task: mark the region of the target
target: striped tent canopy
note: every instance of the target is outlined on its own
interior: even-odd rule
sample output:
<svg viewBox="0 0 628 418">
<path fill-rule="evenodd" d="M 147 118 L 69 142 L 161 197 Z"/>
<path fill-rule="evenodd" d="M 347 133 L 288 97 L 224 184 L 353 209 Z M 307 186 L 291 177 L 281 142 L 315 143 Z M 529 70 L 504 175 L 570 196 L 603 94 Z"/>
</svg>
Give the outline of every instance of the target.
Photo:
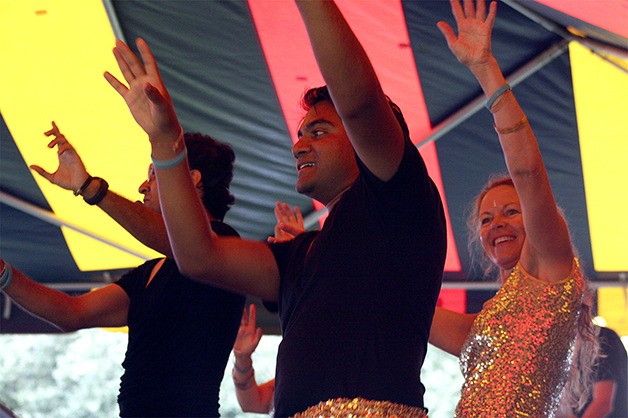
<svg viewBox="0 0 628 418">
<path fill-rule="evenodd" d="M 0 31 L 2 63 L 0 70 L 0 255 L 38 281 L 75 293 L 107 283 L 126 270 L 159 255 L 141 245 L 96 207 L 91 207 L 30 171 L 27 166 L 37 163 L 51 171 L 56 167 L 56 152 L 47 148 L 44 134 L 53 119 L 78 150 L 91 174 L 108 179 L 111 189 L 133 200 L 142 199 L 137 189 L 145 177 L 150 159 L 148 141 L 133 121 L 125 105 L 101 74 L 118 69 L 111 52 L 116 36 L 131 44 L 141 36 L 152 48 L 185 130 L 203 132 L 232 145 L 237 157 L 233 187 L 236 203 L 225 219 L 246 238 L 264 240 L 273 233 L 275 201 L 283 201 L 301 208 L 309 228 L 317 228 L 325 212 L 319 204 L 295 193 L 296 170 L 291 148 L 302 113 L 298 104 L 303 90 L 323 84 L 295 5 L 290 1 L 262 0 L 196 0 L 144 1 L 86 0 L 79 2 L 6 0 L 0 3 Z M 628 315 L 622 294 L 628 271 L 628 256 L 624 239 L 628 234 L 628 133 L 628 0 L 505 0 L 499 2 L 492 47 L 537 135 L 558 203 L 563 208 L 586 273 L 598 287 L 619 286 L 618 291 L 599 298 L 618 320 Z M 470 201 L 490 175 L 506 171 L 503 157 L 481 91 L 471 74 L 452 56 L 435 24 L 441 19 L 453 23 L 448 1 L 370 0 L 338 0 L 338 4 L 370 56 L 386 93 L 402 108 L 413 138 L 446 202 L 449 243 L 442 302 L 461 310 L 474 308 L 473 291 L 488 287 L 469 259 L 464 215 Z M 0 332 L 29 332 L 40 328 L 15 320 L 17 314 L 4 297 Z"/>
</svg>

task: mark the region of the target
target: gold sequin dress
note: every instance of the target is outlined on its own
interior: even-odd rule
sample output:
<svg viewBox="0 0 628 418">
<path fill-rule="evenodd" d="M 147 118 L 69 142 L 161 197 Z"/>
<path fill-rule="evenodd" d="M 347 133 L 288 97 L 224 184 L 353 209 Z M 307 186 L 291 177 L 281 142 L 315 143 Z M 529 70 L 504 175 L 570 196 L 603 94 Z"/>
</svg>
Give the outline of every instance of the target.
<svg viewBox="0 0 628 418">
<path fill-rule="evenodd" d="M 456 417 L 552 417 L 556 412 L 571 362 L 573 346 L 585 283 L 580 271 L 578 261 L 574 260 L 573 272 L 566 279 L 553 283 L 543 282 L 531 276 L 518 264 L 493 298 L 487 301 L 473 323 L 469 336 L 463 346 L 460 358 L 461 369 L 465 380 L 461 392 L 461 397 L 455 412 Z"/>
</svg>

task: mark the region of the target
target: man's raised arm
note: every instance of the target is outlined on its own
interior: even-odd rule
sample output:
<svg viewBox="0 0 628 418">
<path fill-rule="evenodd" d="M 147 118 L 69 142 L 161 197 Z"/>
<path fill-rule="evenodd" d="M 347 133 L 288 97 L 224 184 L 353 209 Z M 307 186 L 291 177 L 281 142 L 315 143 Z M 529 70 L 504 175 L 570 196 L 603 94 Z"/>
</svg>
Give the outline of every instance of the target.
<svg viewBox="0 0 628 418">
<path fill-rule="evenodd" d="M 332 97 L 336 109 L 343 122 L 345 129 L 354 148 L 360 158 L 373 173 L 382 180 L 387 181 L 396 173 L 403 154 L 403 132 L 386 98 L 366 53 L 335 4 L 331 1 L 311 0 L 297 0 L 296 2 L 306 27 L 318 65 Z"/>
<path fill-rule="evenodd" d="M 172 101 L 159 73 L 156 61 L 147 44 L 138 38 L 137 45 L 142 59 L 138 58 L 123 41 L 117 41 L 114 55 L 128 86 L 122 83 L 109 73 L 105 73 L 105 77 L 126 102 L 134 118 L 149 136 L 153 162 L 159 187 L 161 208 L 174 256 L 181 273 L 193 279 L 241 293 L 249 294 L 273 301 L 278 298 L 279 280 L 278 268 L 271 251 L 265 243 L 229 238 L 218 238 L 213 232 L 206 212 L 196 191 L 190 174 L 183 134 Z"/>
</svg>

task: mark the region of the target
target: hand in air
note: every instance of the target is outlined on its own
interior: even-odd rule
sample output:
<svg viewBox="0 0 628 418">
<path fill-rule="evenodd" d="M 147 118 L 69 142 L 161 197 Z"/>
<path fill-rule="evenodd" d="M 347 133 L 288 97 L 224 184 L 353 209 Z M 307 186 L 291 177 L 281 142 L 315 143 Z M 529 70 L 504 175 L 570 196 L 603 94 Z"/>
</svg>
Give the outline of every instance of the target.
<svg viewBox="0 0 628 418">
<path fill-rule="evenodd" d="M 136 121 L 148 135 L 152 143 L 171 144 L 176 141 L 182 130 L 178 121 L 171 98 L 163 82 L 155 59 L 150 49 L 144 40 L 138 39 L 136 43 L 141 56 L 141 61 L 124 42 L 118 39 L 113 52 L 119 67 L 128 85 L 121 82 L 109 72 L 105 72 L 104 76 L 114 89 L 123 97 Z"/>
<path fill-rule="evenodd" d="M 305 230 L 303 218 L 299 208 L 295 206 L 293 211 L 288 204 L 279 202 L 277 202 L 274 211 L 276 216 L 277 222 L 274 229 L 274 237 L 269 237 L 267 241 L 271 243 L 287 241 L 306 231 Z"/>
<path fill-rule="evenodd" d="M 488 16 L 486 12 L 485 0 L 478 0 L 476 7 L 473 0 L 464 0 L 463 5 L 461 5 L 459 0 L 450 0 L 453 15 L 458 27 L 458 32 L 457 36 L 453 29 L 450 25 L 443 21 L 438 22 L 437 26 L 444 36 L 450 49 L 459 61 L 469 67 L 485 64 L 492 57 L 491 46 L 491 34 L 496 15 L 497 7 L 496 2 L 492 1 L 489 7 Z"/>
<path fill-rule="evenodd" d="M 250 357 L 257 347 L 262 337 L 262 329 L 256 326 L 256 308 L 254 304 L 250 304 L 250 313 L 244 308 L 242 319 L 233 348 L 234 354 L 237 356 Z"/>
<path fill-rule="evenodd" d="M 31 165 L 30 168 L 52 183 L 68 190 L 76 190 L 80 188 L 88 177 L 86 169 L 80 157 L 74 148 L 67 140 L 53 120 L 52 127 L 53 128 L 43 133 L 47 136 L 54 136 L 54 139 L 47 144 L 49 148 L 57 147 L 59 165 L 57 169 L 54 173 L 49 173 L 41 167 L 37 165 Z"/>
</svg>

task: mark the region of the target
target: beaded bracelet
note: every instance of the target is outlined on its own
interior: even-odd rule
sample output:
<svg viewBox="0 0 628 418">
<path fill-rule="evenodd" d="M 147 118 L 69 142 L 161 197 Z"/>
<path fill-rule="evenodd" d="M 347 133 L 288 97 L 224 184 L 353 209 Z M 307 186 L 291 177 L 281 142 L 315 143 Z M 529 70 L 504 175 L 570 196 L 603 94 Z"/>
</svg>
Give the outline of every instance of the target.
<svg viewBox="0 0 628 418">
<path fill-rule="evenodd" d="M 524 115 L 519 122 L 512 126 L 507 128 L 498 128 L 495 124 L 494 127 L 495 131 L 500 135 L 513 133 L 520 130 L 528 124 L 528 120 L 525 114 Z"/>
<path fill-rule="evenodd" d="M 173 158 L 169 160 L 156 160 L 151 155 L 151 159 L 154 167 L 160 169 L 165 169 L 173 167 L 181 163 L 187 156 L 187 149 L 185 146 L 182 151 L 177 155 Z"/>
<path fill-rule="evenodd" d="M 507 83 L 501 87 L 496 91 L 492 94 L 492 95 L 487 101 L 485 107 L 490 111 L 495 102 L 507 91 L 511 90 L 511 86 Z"/>
<path fill-rule="evenodd" d="M 236 362 L 234 360 L 233 366 L 234 370 L 242 374 L 249 373 L 253 366 L 252 365 L 252 364 L 247 367 L 246 369 L 242 369 L 239 367 L 238 366 Z"/>
<path fill-rule="evenodd" d="M 3 290 L 8 287 L 11 282 L 13 275 L 12 267 L 5 261 L 4 269 L 0 275 L 0 291 Z"/>
<path fill-rule="evenodd" d="M 254 371 L 253 367 L 250 368 L 246 374 L 247 375 L 244 380 L 240 380 L 236 378 L 236 369 L 235 366 L 232 370 L 232 378 L 235 386 L 240 389 L 244 390 L 250 388 L 253 384 Z"/>
<path fill-rule="evenodd" d="M 84 201 L 90 205 L 95 205 L 99 203 L 103 200 L 106 195 L 108 191 L 108 183 L 103 179 L 99 177 L 94 177 L 94 179 L 99 180 L 99 187 L 95 195 L 90 198 L 83 197 Z"/>
</svg>

